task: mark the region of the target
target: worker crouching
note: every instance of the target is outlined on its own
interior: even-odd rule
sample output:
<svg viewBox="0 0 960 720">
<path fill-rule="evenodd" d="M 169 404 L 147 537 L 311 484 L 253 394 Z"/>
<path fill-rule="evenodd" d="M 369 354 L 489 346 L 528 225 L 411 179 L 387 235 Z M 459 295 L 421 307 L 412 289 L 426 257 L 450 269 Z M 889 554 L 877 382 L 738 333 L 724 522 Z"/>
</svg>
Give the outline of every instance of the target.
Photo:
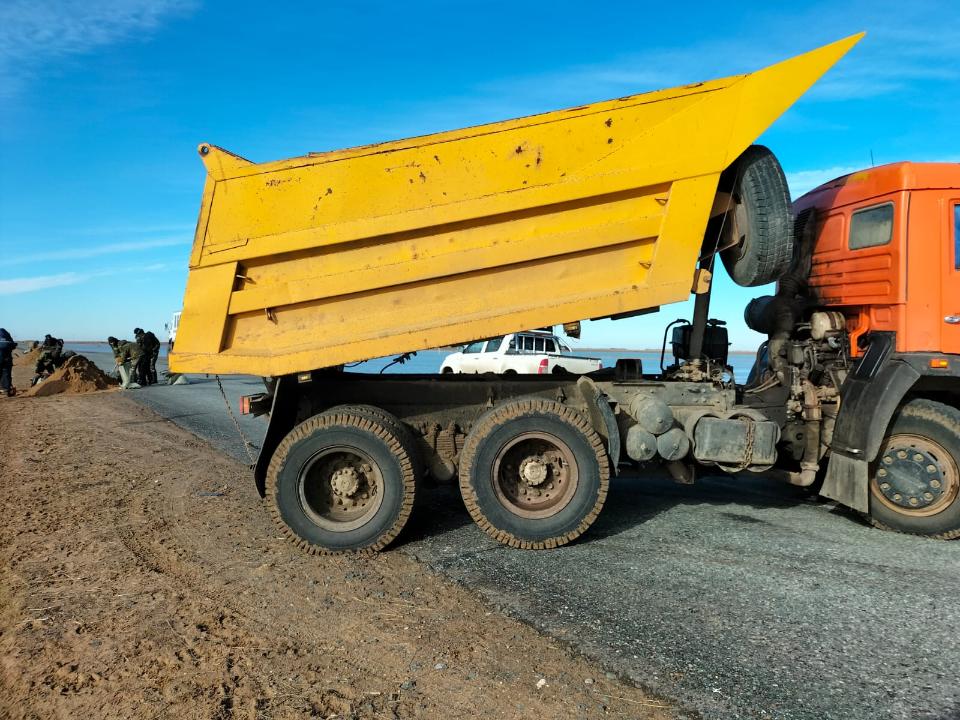
<svg viewBox="0 0 960 720">
<path fill-rule="evenodd" d="M 110 336 L 107 340 L 113 352 L 116 365 L 121 381 L 121 389 L 138 389 L 142 386 L 138 383 L 137 369 L 141 356 L 139 346 L 135 343 Z"/>
</svg>

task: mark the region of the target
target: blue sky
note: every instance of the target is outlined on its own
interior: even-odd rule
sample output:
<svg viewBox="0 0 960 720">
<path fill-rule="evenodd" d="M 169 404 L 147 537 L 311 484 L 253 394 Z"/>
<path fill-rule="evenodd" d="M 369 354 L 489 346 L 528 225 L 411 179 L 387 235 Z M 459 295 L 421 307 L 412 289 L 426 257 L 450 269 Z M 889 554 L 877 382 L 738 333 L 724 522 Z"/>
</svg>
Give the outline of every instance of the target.
<svg viewBox="0 0 960 720">
<path fill-rule="evenodd" d="M 960 160 L 960 43 L 953 2 L 743 3 L 424 2 L 220 3 L 191 0 L 5 0 L 0 9 L 0 324 L 22 339 L 50 333 L 75 340 L 130 335 L 137 324 L 159 332 L 181 301 L 204 174 L 195 146 L 209 140 L 257 162 L 481 123 L 752 70 L 863 29 L 869 36 L 761 138 L 781 158 L 795 196 L 820 182 L 870 164 L 902 160 Z M 647 317 L 587 324 L 582 345 L 642 348 L 659 345 L 663 324 L 691 312 L 682 303 Z M 716 286 L 713 315 L 729 319 L 734 348 L 750 349 L 761 339 L 742 325 L 742 307 L 759 290 L 737 288 L 723 275 Z"/>
</svg>

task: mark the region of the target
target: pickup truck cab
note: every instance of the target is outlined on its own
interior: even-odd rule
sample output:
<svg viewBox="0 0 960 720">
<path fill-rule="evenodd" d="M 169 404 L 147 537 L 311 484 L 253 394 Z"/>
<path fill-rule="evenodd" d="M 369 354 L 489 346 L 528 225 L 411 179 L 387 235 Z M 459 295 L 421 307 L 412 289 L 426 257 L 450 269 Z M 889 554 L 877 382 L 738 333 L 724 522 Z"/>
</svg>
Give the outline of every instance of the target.
<svg viewBox="0 0 960 720">
<path fill-rule="evenodd" d="M 584 374 L 603 368 L 600 359 L 572 355 L 570 349 L 556 336 L 549 332 L 528 331 L 472 342 L 459 351 L 445 357 L 441 367 L 441 373 L 555 374 L 571 373 Z"/>
</svg>

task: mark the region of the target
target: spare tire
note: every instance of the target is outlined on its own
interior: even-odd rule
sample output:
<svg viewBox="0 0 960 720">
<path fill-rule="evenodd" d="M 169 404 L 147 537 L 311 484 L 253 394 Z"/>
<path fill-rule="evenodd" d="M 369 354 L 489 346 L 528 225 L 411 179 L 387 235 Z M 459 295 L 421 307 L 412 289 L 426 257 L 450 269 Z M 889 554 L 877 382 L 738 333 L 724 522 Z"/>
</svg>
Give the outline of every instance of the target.
<svg viewBox="0 0 960 720">
<path fill-rule="evenodd" d="M 754 287 L 774 282 L 789 271 L 794 257 L 794 227 L 789 190 L 782 168 L 773 153 L 765 147 L 753 144 L 720 176 L 719 191 L 730 193 L 736 203 L 735 209 L 724 219 L 720 244 L 722 261 L 730 277 L 741 287 Z"/>
</svg>

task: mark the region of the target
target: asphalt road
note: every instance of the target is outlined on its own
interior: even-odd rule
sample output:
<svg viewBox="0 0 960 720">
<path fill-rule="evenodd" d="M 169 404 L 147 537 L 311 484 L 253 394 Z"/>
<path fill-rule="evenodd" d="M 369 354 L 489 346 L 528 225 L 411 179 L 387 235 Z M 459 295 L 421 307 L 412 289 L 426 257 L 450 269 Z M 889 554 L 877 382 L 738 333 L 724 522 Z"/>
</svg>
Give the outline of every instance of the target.
<svg viewBox="0 0 960 720">
<path fill-rule="evenodd" d="M 426 513 L 413 521 L 398 548 L 483 595 L 500 610 L 529 623 L 600 662 L 607 669 L 676 702 L 705 718 L 860 719 L 960 720 L 960 542 L 946 543 L 876 531 L 843 509 L 806 499 L 801 491 L 756 476 L 708 477 L 694 486 L 679 486 L 659 477 L 616 479 L 601 517 L 581 542 L 554 551 L 526 552 L 498 546 L 472 524 L 453 486 L 436 488 Z M 194 378 L 191 385 L 131 390 L 130 396 L 246 463 L 245 453 L 213 379 Z M 239 394 L 257 392 L 258 379 L 230 378 L 223 383 L 234 409 Z M 258 442 L 266 426 L 262 419 L 242 418 L 245 433 Z"/>
</svg>

